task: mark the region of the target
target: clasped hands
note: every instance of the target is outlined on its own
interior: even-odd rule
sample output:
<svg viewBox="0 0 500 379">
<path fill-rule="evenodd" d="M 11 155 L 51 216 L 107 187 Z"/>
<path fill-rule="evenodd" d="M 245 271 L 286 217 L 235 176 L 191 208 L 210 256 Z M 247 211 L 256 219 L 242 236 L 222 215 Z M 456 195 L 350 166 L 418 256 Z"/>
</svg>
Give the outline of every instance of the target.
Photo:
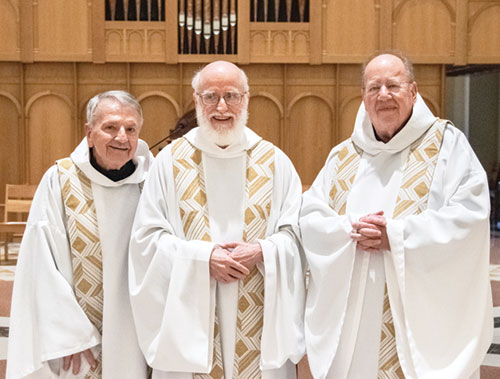
<svg viewBox="0 0 500 379">
<path fill-rule="evenodd" d="M 353 240 L 357 241 L 357 246 L 362 249 L 369 252 L 376 252 L 386 250 L 390 250 L 390 246 L 386 229 L 387 222 L 383 211 L 379 211 L 362 217 L 356 222 L 352 222 L 352 230 L 350 235 Z"/>
<path fill-rule="evenodd" d="M 210 275 L 216 280 L 223 283 L 229 283 L 243 279 L 249 274 L 257 263 L 263 262 L 263 257 L 261 245 L 256 242 L 252 243 L 238 242 L 232 242 L 223 244 L 216 244 L 211 253 L 209 265 L 210 265 Z"/>
</svg>

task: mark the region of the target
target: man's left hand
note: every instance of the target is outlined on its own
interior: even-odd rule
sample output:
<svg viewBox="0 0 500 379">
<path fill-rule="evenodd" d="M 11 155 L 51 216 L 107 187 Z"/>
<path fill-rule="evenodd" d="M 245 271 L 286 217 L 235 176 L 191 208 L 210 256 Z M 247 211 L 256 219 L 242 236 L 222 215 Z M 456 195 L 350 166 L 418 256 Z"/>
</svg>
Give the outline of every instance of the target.
<svg viewBox="0 0 500 379">
<path fill-rule="evenodd" d="M 370 252 L 376 252 L 385 250 L 390 251 L 390 246 L 386 229 L 387 221 L 383 215 L 383 211 L 379 211 L 379 212 L 367 215 L 352 223 L 353 232 L 351 232 L 351 237 L 357 242 L 359 247 L 364 250 Z"/>
<path fill-rule="evenodd" d="M 252 270 L 254 266 L 258 263 L 263 262 L 263 257 L 262 248 L 260 244 L 256 242 L 252 243 L 240 242 L 232 242 L 228 243 L 222 244 L 220 246 L 230 251 L 230 255 L 232 259 L 243 265 L 250 271 Z"/>
</svg>

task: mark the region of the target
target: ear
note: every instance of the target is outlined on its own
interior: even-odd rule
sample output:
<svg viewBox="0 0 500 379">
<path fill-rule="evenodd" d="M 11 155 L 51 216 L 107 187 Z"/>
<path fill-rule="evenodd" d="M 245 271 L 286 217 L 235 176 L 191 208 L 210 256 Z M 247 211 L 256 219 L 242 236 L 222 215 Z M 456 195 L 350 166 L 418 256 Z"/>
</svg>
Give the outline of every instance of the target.
<svg viewBox="0 0 500 379">
<path fill-rule="evenodd" d="M 195 107 L 198 105 L 198 97 L 197 97 L 195 92 L 193 92 L 193 100 Z"/>
<path fill-rule="evenodd" d="M 89 123 L 86 123 L 85 126 L 85 135 L 87 139 L 87 141 L 89 148 L 93 147 L 93 142 L 91 136 L 92 128 Z"/>
<path fill-rule="evenodd" d="M 414 82 L 412 83 L 411 84 L 411 90 L 413 102 L 413 104 L 415 104 L 417 99 L 417 95 L 418 91 L 417 84 L 418 83 Z"/>
</svg>

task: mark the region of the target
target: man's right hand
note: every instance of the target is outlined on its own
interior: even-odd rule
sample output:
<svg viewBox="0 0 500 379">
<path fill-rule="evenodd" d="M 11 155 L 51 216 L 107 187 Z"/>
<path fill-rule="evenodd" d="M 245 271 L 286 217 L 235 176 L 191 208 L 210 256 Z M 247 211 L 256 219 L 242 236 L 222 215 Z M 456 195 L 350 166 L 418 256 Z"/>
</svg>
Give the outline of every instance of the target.
<svg viewBox="0 0 500 379">
<path fill-rule="evenodd" d="M 243 265 L 234 260 L 230 255 L 230 252 L 219 245 L 215 245 L 210 256 L 210 274 L 214 279 L 223 283 L 229 283 L 243 279 L 249 274 L 249 270 Z"/>
<path fill-rule="evenodd" d="M 63 357 L 63 369 L 67 372 L 70 368 L 72 362 L 73 364 L 72 372 L 75 376 L 79 373 L 81 366 L 81 356 L 83 355 L 93 370 L 97 367 L 97 362 L 95 359 L 91 350 L 87 348 L 87 350 L 67 356 Z"/>
</svg>

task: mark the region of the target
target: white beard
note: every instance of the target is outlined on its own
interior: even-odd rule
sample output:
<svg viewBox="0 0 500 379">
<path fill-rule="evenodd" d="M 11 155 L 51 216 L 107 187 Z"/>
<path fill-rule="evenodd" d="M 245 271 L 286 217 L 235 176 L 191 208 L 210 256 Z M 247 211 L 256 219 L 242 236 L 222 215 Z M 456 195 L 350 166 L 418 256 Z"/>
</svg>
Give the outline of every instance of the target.
<svg viewBox="0 0 500 379">
<path fill-rule="evenodd" d="M 242 140 L 244 133 L 244 128 L 246 125 L 248 117 L 248 112 L 246 108 L 242 110 L 239 116 L 233 118 L 233 127 L 229 128 L 224 127 L 218 128 L 214 127 L 208 118 L 204 114 L 202 109 L 200 106 L 196 106 L 196 111 L 200 134 L 202 135 L 204 139 L 221 147 L 229 146 L 239 142 Z"/>
</svg>

